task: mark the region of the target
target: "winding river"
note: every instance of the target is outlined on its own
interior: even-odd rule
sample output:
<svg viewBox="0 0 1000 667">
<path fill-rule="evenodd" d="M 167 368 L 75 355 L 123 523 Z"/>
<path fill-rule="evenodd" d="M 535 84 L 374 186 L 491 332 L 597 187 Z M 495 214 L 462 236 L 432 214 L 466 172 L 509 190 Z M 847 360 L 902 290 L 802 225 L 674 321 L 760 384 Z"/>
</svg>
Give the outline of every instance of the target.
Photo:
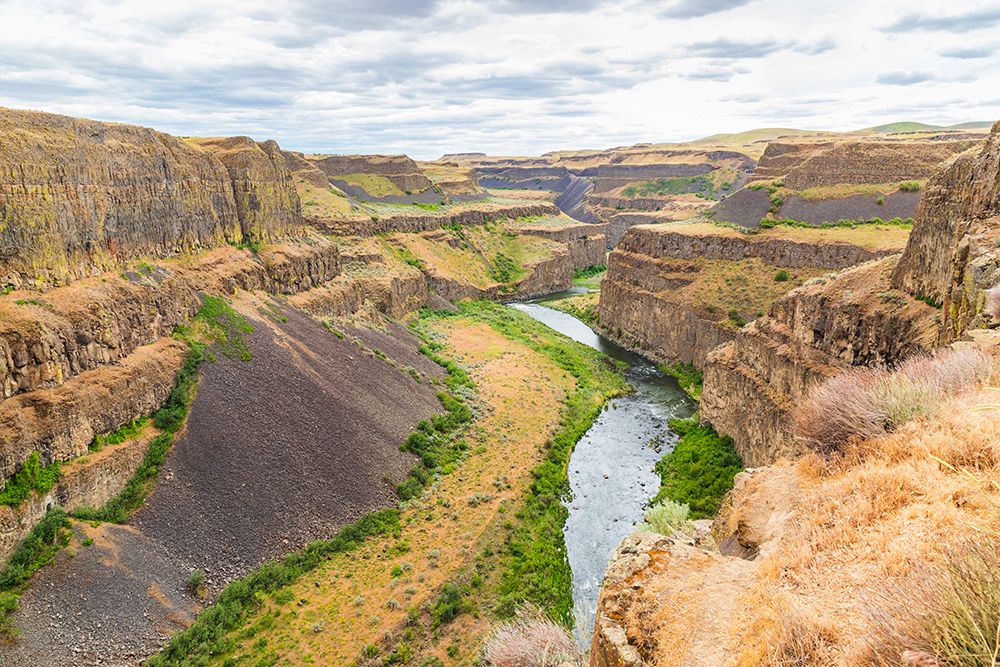
<svg viewBox="0 0 1000 667">
<path fill-rule="evenodd" d="M 632 395 L 612 400 L 576 446 L 568 466 L 572 495 L 568 503 L 569 515 L 565 529 L 565 537 L 573 578 L 575 633 L 578 642 L 585 647 L 590 645 L 600 588 L 607 563 L 619 544 L 642 519 L 646 503 L 658 491 L 659 478 L 653 470 L 654 464 L 676 443 L 677 437 L 669 428 L 668 419 L 688 417 L 696 410 L 696 405 L 671 377 L 664 375 L 648 360 L 624 349 L 599 335 L 579 319 L 543 304 L 580 292 L 581 287 L 512 306 L 570 338 L 627 363 L 626 377 L 636 390 Z"/>
</svg>

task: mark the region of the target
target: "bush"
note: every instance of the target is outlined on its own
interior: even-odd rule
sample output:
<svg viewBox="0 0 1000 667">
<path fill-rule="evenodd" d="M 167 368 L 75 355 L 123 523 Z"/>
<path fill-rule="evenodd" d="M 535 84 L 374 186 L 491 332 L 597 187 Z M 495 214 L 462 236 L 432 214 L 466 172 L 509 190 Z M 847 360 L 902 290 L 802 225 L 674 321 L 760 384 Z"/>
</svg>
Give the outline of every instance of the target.
<svg viewBox="0 0 1000 667">
<path fill-rule="evenodd" d="M 28 534 L 11 556 L 7 564 L 0 573 L 0 637 L 9 636 L 15 633 L 9 617 L 17 608 L 19 594 L 37 570 L 52 562 L 57 552 L 68 544 L 70 523 L 64 511 L 58 507 L 48 511 L 42 519 Z"/>
<path fill-rule="evenodd" d="M 686 420 L 670 420 L 671 428 L 682 436 L 673 450 L 656 463 L 655 469 L 661 478 L 661 488 L 653 500 L 654 505 L 668 499 L 688 507 L 692 519 L 711 518 L 717 513 L 723 498 L 733 487 L 735 475 L 742 470 L 742 462 L 729 437 L 719 436 L 710 425 L 699 425 L 696 418 Z"/>
<path fill-rule="evenodd" d="M 636 529 L 657 533 L 668 536 L 678 533 L 693 533 L 690 517 L 690 506 L 667 499 L 659 502 L 647 509 L 644 515 L 645 523 L 639 525 Z"/>
<path fill-rule="evenodd" d="M 584 656 L 574 639 L 564 628 L 546 617 L 538 608 L 529 605 L 519 608 L 514 620 L 500 625 L 485 642 L 482 651 L 482 660 L 488 667 L 557 667 L 567 664 L 581 667 L 584 663 Z"/>
<path fill-rule="evenodd" d="M 790 275 L 787 270 L 782 269 L 777 272 L 774 276 L 774 282 L 786 282 L 790 279 Z"/>
<path fill-rule="evenodd" d="M 812 391 L 795 413 L 794 435 L 822 454 L 827 455 L 839 450 L 854 438 L 862 440 L 879 437 L 917 418 L 934 418 L 947 398 L 969 391 L 986 383 L 995 372 L 992 357 L 977 348 L 946 349 L 932 356 L 923 355 L 910 358 L 894 370 L 862 368 L 851 369 L 828 380 Z"/>
<path fill-rule="evenodd" d="M 59 463 L 55 462 L 47 466 L 42 466 L 38 451 L 33 451 L 15 474 L 8 479 L 0 495 L 0 503 L 14 507 L 19 506 L 34 491 L 41 495 L 49 491 L 56 483 L 60 474 Z"/>
<path fill-rule="evenodd" d="M 198 598 L 204 598 L 206 593 L 205 578 L 205 572 L 200 569 L 193 569 L 186 579 L 185 586 L 188 592 L 192 595 Z"/>
<path fill-rule="evenodd" d="M 906 181 L 899 184 L 899 189 L 904 192 L 919 192 L 922 188 L 922 184 L 917 181 Z"/>
</svg>

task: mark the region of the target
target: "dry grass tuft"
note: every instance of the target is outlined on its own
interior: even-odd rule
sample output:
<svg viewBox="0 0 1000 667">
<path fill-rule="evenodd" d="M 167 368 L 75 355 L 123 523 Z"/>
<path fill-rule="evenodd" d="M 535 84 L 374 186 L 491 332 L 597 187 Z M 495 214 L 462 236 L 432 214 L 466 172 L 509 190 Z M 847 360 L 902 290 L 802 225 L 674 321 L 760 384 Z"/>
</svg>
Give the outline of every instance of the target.
<svg viewBox="0 0 1000 667">
<path fill-rule="evenodd" d="M 949 550 L 943 563 L 927 567 L 920 577 L 911 578 L 907 587 L 899 587 L 884 596 L 888 599 L 873 614 L 872 641 L 866 657 L 867 664 L 879 667 L 899 664 L 944 667 L 996 667 L 1000 658 L 1000 556 L 995 539 L 979 537 L 964 541 Z"/>
<path fill-rule="evenodd" d="M 949 398 L 984 385 L 994 373 L 993 358 L 984 351 L 974 348 L 944 350 L 932 356 L 920 356 L 911 358 L 892 371 L 884 369 L 854 368 L 832 378 L 815 389 L 796 411 L 795 435 L 823 455 L 841 451 L 851 441 L 878 438 L 915 419 L 937 417 L 942 406 Z"/>
<path fill-rule="evenodd" d="M 762 587 L 751 594 L 751 603 L 756 611 L 754 617 L 745 627 L 739 642 L 741 649 L 736 661 L 737 667 L 778 667 L 834 664 L 833 649 L 838 635 L 828 622 L 816 616 L 813 611 L 794 606 L 788 599 L 772 589 Z"/>
<path fill-rule="evenodd" d="M 519 610 L 514 620 L 498 627 L 484 645 L 482 655 L 484 663 L 492 667 L 558 667 L 566 664 L 583 666 L 584 656 L 571 634 L 564 628 L 546 617 L 537 607 L 525 606 Z"/>
</svg>

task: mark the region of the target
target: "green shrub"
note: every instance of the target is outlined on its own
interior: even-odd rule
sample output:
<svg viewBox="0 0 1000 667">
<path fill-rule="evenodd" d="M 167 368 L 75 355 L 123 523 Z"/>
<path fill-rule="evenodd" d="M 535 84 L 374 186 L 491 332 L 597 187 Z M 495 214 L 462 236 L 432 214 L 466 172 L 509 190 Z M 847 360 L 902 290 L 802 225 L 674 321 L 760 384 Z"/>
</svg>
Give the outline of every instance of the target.
<svg viewBox="0 0 1000 667">
<path fill-rule="evenodd" d="M 202 296 L 202 305 L 196 317 L 207 324 L 215 345 L 228 357 L 249 361 L 251 357 L 251 353 L 243 338 L 243 334 L 251 333 L 255 330 L 246 319 L 232 308 L 224 298 L 206 295 Z"/>
<path fill-rule="evenodd" d="M 703 381 L 703 372 L 699 370 L 689 363 L 677 362 L 677 363 L 659 366 L 659 370 L 666 375 L 670 375 L 676 379 L 680 387 L 694 400 L 699 400 L 702 391 Z"/>
<path fill-rule="evenodd" d="M 786 270 L 782 269 L 775 273 L 774 278 L 774 282 L 787 282 L 790 278 L 790 273 Z"/>
<path fill-rule="evenodd" d="M 0 503 L 13 507 L 17 507 L 28 498 L 33 491 L 41 495 L 49 491 L 57 483 L 60 473 L 60 465 L 58 461 L 46 466 L 41 465 L 39 452 L 33 451 L 15 474 L 8 480 L 0 494 Z"/>
<path fill-rule="evenodd" d="M 710 425 L 699 425 L 696 418 L 685 420 L 671 420 L 670 425 L 681 437 L 674 449 L 657 462 L 655 469 L 661 478 L 661 488 L 653 500 L 654 504 L 667 500 L 687 505 L 692 519 L 712 518 L 717 512 L 723 498 L 732 488 L 735 475 L 742 470 L 742 462 L 729 437 L 718 435 Z"/>
<path fill-rule="evenodd" d="M 645 522 L 637 527 L 637 530 L 643 530 L 669 536 L 679 532 L 689 534 L 693 533 L 693 526 L 690 519 L 690 509 L 688 505 L 676 502 L 669 499 L 664 499 L 654 504 L 646 510 L 644 516 Z"/>
<path fill-rule="evenodd" d="M 919 192 L 922 188 L 922 184 L 917 181 L 906 181 L 899 184 L 899 189 L 904 192 Z"/>
<path fill-rule="evenodd" d="M 394 509 L 370 513 L 342 530 L 332 539 L 313 542 L 301 550 L 277 560 L 267 562 L 254 572 L 229 584 L 220 595 L 215 604 L 201 612 L 190 627 L 174 635 L 160 653 L 150 658 L 146 664 L 150 667 L 208 664 L 210 658 L 232 650 L 236 640 L 226 635 L 260 608 L 267 596 L 289 585 L 304 573 L 312 570 L 325 560 L 337 554 L 353 551 L 371 536 L 392 534 L 400 531 L 399 511 Z"/>
<path fill-rule="evenodd" d="M 205 572 L 200 569 L 194 569 L 189 574 L 185 582 L 185 587 L 190 594 L 198 598 L 204 598 L 206 593 L 205 578 Z"/>
<path fill-rule="evenodd" d="M 13 553 L 4 568 L 0 573 L 0 637 L 9 637 L 17 632 L 11 624 L 10 616 L 17 608 L 19 595 L 36 571 L 52 562 L 57 552 L 69 543 L 69 521 L 64 511 L 59 508 L 50 509 L 39 523 L 32 529 Z"/>
</svg>

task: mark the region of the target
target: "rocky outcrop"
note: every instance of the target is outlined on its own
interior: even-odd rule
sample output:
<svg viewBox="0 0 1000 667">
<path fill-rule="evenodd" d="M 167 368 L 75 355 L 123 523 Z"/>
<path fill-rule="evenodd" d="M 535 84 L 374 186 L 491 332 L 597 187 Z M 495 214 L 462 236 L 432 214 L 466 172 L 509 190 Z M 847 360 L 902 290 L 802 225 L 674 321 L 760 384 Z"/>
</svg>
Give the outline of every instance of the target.
<svg viewBox="0 0 1000 667">
<path fill-rule="evenodd" d="M 600 165 L 596 168 L 595 179 L 595 193 L 604 193 L 637 181 L 667 178 L 702 176 L 714 170 L 714 166 L 707 163 L 667 163 L 661 164 L 651 163 L 649 164 L 612 164 Z"/>
<path fill-rule="evenodd" d="M 231 247 L 220 248 L 182 263 L 168 262 L 157 266 L 146 264 L 113 279 L 101 278 L 86 279 L 42 294 L 21 291 L 0 297 L 0 399 L 36 389 L 56 387 L 75 375 L 104 365 L 116 363 L 140 347 L 170 334 L 174 327 L 187 321 L 200 308 L 199 291 L 217 294 L 230 294 L 237 288 L 291 294 L 327 282 L 339 274 L 339 258 L 336 245 L 320 236 L 306 236 L 296 241 L 265 246 L 259 256 Z"/>
<path fill-rule="evenodd" d="M 517 225 L 513 230 L 518 233 L 541 237 L 562 243 L 567 246 L 574 270 L 605 264 L 606 240 L 601 227 L 589 224 L 569 224 L 556 227 L 541 224 L 536 226 L 529 224 Z"/>
<path fill-rule="evenodd" d="M 848 243 L 816 243 L 798 242 L 787 239 L 731 234 L 721 228 L 717 234 L 702 234 L 673 231 L 669 225 L 633 227 L 618 246 L 621 251 L 658 258 L 693 259 L 697 258 L 735 261 L 754 257 L 774 266 L 789 268 L 812 267 L 830 269 L 840 269 L 896 253 L 893 249 L 872 250 Z M 683 231 L 683 225 L 674 227 Z"/>
<path fill-rule="evenodd" d="M 0 284 L 45 286 L 100 272 L 126 259 L 144 255 L 161 256 L 201 246 L 210 246 L 229 240 L 236 242 L 241 235 L 229 176 L 224 166 L 210 155 L 171 136 L 140 127 L 97 122 L 35 112 L 0 110 L 0 131 L 2 150 L 0 185 Z"/>
<path fill-rule="evenodd" d="M 716 347 L 735 338 L 736 330 L 719 322 L 720 314 L 709 316 L 704 310 L 682 302 L 673 293 L 694 281 L 704 262 L 758 260 L 771 267 L 825 269 L 845 268 L 887 254 L 889 250 L 870 250 L 846 243 L 803 243 L 786 239 L 744 235 L 720 228 L 716 233 L 684 231 L 686 225 L 643 225 L 632 227 L 609 257 L 608 273 L 603 282 L 599 307 L 600 325 L 605 334 L 627 347 L 664 362 L 680 361 L 702 367 L 708 354 Z M 673 260 L 693 260 L 687 265 Z"/>
<path fill-rule="evenodd" d="M 303 223 L 300 202 L 280 148 L 274 140 L 258 143 L 247 137 L 190 140 L 214 156 L 225 166 L 230 178 L 238 218 L 243 238 L 256 241 L 272 240 L 299 231 Z"/>
<path fill-rule="evenodd" d="M 988 292 L 1000 283 L 996 240 L 1000 235 L 1000 124 L 984 148 L 965 153 L 932 179 L 919 206 L 916 222 L 904 253 L 849 270 L 831 279 L 805 285 L 772 305 L 768 315 L 743 329 L 738 338 L 710 354 L 706 362 L 701 415 L 720 432 L 731 436 L 748 465 L 765 465 L 784 455 L 800 453 L 803 447 L 790 439 L 791 412 L 796 403 L 821 381 L 848 366 L 891 365 L 915 353 L 928 351 L 974 327 L 995 322 L 986 305 Z M 924 302 L 945 302 L 940 311 Z"/>
<path fill-rule="evenodd" d="M 752 322 L 738 333 L 734 340 L 709 353 L 704 364 L 704 387 L 701 397 L 701 416 L 722 434 L 730 435 L 746 466 L 767 465 L 782 456 L 794 456 L 806 450 L 791 438 L 792 412 L 799 399 L 824 380 L 851 365 L 892 364 L 915 353 L 932 349 L 936 336 L 935 309 L 890 286 L 890 276 L 898 256 L 893 256 L 848 270 L 832 278 L 817 280 L 800 288 L 772 304 L 768 316 Z"/>
<path fill-rule="evenodd" d="M 985 148 L 967 152 L 956 160 L 952 166 L 935 177 L 927 186 L 918 211 L 919 224 L 913 230 L 908 245 L 893 274 L 893 285 L 914 294 L 927 297 L 943 305 L 942 341 L 953 340 L 967 329 L 988 324 L 1000 318 L 1000 313 L 987 313 L 987 293 L 1000 285 L 1000 123 L 997 123 Z"/>
<path fill-rule="evenodd" d="M 716 667 L 725 664 L 725 645 L 712 639 L 722 637 L 738 618 L 740 599 L 754 582 L 755 563 L 702 549 L 678 539 L 641 531 L 628 537 L 621 544 L 609 563 L 601 591 L 589 661 L 589 667 L 641 667 L 656 665 L 682 665 L 694 667 Z M 699 579 L 698 595 L 690 595 L 690 578 L 705 570 L 712 570 L 716 577 Z M 669 624 L 673 636 L 668 636 L 665 626 Z"/>
<path fill-rule="evenodd" d="M 399 189 L 408 192 L 421 192 L 432 188 L 433 184 L 421 171 L 416 162 L 404 155 L 335 155 L 308 157 L 319 169 L 330 178 L 351 174 L 372 174 L 383 176 L 394 183 Z"/>
<path fill-rule="evenodd" d="M 164 338 L 150 345 L 144 346 L 115 365 L 103 367 L 83 373 L 52 389 L 40 390 L 10 398 L 0 403 L 0 480 L 6 481 L 34 451 L 39 452 L 43 464 L 70 460 L 84 455 L 95 435 L 111 432 L 134 419 L 155 412 L 167 397 L 173 384 L 174 376 L 186 353 L 186 345 L 169 338 Z"/>
<path fill-rule="evenodd" d="M 0 287 L 45 288 L 118 268 L 130 260 L 145 257 L 160 258 L 223 244 L 275 240 L 293 233 L 301 221 L 298 199 L 275 143 L 258 144 L 246 138 L 203 140 L 204 148 L 146 128 L 92 121 L 34 112 L 0 110 L 0 283 Z"/>
<path fill-rule="evenodd" d="M 902 142 L 898 141 L 845 141 L 834 143 L 787 145 L 774 143 L 769 144 L 757 166 L 754 179 L 782 177 L 785 186 L 795 190 L 834 184 L 877 184 L 926 179 L 936 172 L 942 163 L 973 146 L 973 142 L 967 141 Z"/>
<path fill-rule="evenodd" d="M 459 225 L 476 225 L 510 218 L 533 217 L 559 214 L 559 209 L 552 203 L 505 206 L 493 206 L 478 208 L 467 208 L 439 215 L 398 215 L 382 217 L 373 216 L 368 219 L 347 218 L 316 221 L 316 226 L 324 232 L 345 236 L 368 236 L 396 232 L 414 232 L 435 230 L 446 226 Z"/>
</svg>

